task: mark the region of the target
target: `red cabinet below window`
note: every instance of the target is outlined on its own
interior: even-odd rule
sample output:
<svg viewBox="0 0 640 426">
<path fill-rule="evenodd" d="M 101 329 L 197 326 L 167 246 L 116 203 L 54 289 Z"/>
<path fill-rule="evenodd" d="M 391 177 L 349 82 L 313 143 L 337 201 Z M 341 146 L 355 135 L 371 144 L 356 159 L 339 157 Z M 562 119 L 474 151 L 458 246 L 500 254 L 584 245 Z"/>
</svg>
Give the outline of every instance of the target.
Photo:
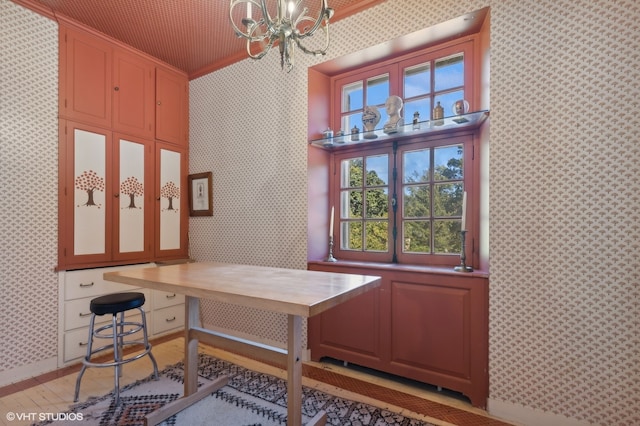
<svg viewBox="0 0 640 426">
<path fill-rule="evenodd" d="M 474 406 L 485 408 L 488 396 L 488 277 L 484 272 L 457 273 L 447 268 L 414 267 L 390 264 L 378 265 L 344 261 L 334 264 L 310 261 L 308 268 L 312 270 L 382 276 L 382 283 L 380 287 L 309 319 L 309 344 L 312 360 L 329 357 L 420 381 L 460 392 L 468 397 Z"/>
</svg>

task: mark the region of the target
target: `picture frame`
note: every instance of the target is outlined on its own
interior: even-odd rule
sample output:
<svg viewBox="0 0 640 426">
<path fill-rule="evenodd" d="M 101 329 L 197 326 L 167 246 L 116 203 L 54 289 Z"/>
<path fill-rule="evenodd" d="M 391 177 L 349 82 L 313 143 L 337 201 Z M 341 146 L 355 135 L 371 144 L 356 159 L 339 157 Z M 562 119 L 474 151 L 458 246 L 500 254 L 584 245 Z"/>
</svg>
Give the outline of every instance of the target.
<svg viewBox="0 0 640 426">
<path fill-rule="evenodd" d="M 212 183 L 212 172 L 206 172 L 202 173 L 192 174 L 188 176 L 189 211 L 190 216 L 213 216 Z"/>
</svg>

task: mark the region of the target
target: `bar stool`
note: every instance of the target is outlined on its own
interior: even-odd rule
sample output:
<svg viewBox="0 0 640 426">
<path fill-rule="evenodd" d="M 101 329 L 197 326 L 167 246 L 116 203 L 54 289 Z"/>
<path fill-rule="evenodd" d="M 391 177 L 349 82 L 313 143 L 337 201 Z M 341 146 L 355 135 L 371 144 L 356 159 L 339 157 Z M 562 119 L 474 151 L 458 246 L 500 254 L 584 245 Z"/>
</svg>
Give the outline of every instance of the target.
<svg viewBox="0 0 640 426">
<path fill-rule="evenodd" d="M 90 303 L 90 310 L 92 314 L 90 320 L 87 354 L 82 361 L 83 365 L 76 380 L 74 403 L 78 401 L 81 379 L 87 367 L 115 367 L 115 390 L 115 404 L 119 405 L 120 401 L 119 388 L 119 379 L 123 365 L 148 355 L 152 362 L 154 371 L 154 378 L 158 381 L 158 370 L 156 361 L 151 351 L 152 346 L 148 342 L 145 313 L 141 306 L 145 303 L 145 297 L 143 293 L 135 292 L 125 292 L 106 295 L 92 299 Z M 91 355 L 113 348 L 114 356 L 114 362 L 91 362 Z M 144 345 L 144 351 L 127 358 L 123 358 L 123 349 L 125 345 Z M 125 321 L 125 311 L 136 309 L 141 313 L 141 322 Z M 112 322 L 94 329 L 95 318 L 107 314 L 112 314 Z M 110 339 L 111 343 L 93 350 L 93 338 Z M 143 341 L 137 340 L 125 341 L 125 337 L 141 331 L 143 332 Z"/>
</svg>

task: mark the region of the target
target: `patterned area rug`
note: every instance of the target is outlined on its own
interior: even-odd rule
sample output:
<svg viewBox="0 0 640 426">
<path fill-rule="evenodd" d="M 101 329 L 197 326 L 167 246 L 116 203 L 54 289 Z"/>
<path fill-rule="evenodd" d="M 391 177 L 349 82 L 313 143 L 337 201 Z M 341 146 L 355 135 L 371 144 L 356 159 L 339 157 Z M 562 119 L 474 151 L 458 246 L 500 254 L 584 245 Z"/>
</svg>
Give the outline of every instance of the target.
<svg viewBox="0 0 640 426">
<path fill-rule="evenodd" d="M 228 385 L 165 421 L 164 426 L 200 425 L 231 426 L 267 426 L 286 425 L 287 415 L 286 380 L 254 371 L 207 355 L 199 354 L 199 388 L 220 376 L 229 376 Z M 159 382 L 150 377 L 121 388 L 121 404 L 116 407 L 113 403 L 113 393 L 72 406 L 64 419 L 55 420 L 55 425 L 144 425 L 144 418 L 147 414 L 180 397 L 183 392 L 184 371 L 182 362 L 168 367 L 161 372 Z M 331 395 L 315 389 L 303 387 L 303 422 L 307 421 L 322 409 L 327 413 L 327 425 L 344 426 L 428 426 L 432 424 L 366 404 Z"/>
</svg>

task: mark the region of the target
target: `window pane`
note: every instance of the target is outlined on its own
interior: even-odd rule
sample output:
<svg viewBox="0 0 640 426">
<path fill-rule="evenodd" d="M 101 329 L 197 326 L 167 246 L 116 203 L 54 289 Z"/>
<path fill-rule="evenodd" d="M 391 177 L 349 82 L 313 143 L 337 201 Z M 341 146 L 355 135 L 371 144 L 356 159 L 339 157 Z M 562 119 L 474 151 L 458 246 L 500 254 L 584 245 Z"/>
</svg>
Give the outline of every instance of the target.
<svg viewBox="0 0 640 426">
<path fill-rule="evenodd" d="M 434 180 L 455 180 L 463 178 L 463 145 L 456 145 L 437 148 L 434 151 Z"/>
<path fill-rule="evenodd" d="M 341 188 L 358 187 L 362 187 L 363 165 L 363 161 L 362 157 L 341 160 Z"/>
<path fill-rule="evenodd" d="M 430 88 L 431 84 L 430 77 L 430 63 L 426 63 L 404 69 L 404 97 L 409 98 L 428 94 L 431 92 Z"/>
<path fill-rule="evenodd" d="M 434 252 L 440 254 L 459 254 L 461 250 L 460 227 L 460 222 L 457 220 L 438 220 L 434 222 Z"/>
<path fill-rule="evenodd" d="M 369 106 L 384 105 L 384 104 L 390 93 L 389 76 L 388 74 L 384 74 L 367 80 L 366 105 Z"/>
<path fill-rule="evenodd" d="M 341 225 L 341 250 L 362 250 L 362 222 L 343 222 Z"/>
<path fill-rule="evenodd" d="M 438 184 L 434 185 L 434 216 L 439 217 L 461 216 L 463 187 L 462 182 L 458 183 Z"/>
<path fill-rule="evenodd" d="M 445 93 L 436 95 L 434 99 L 435 99 L 436 104 L 439 100 L 441 106 L 443 107 L 444 117 L 448 117 L 456 115 L 454 111 L 454 106 L 455 102 L 459 100 L 464 99 L 464 90 L 457 90 L 459 91 L 449 92 Z"/>
<path fill-rule="evenodd" d="M 388 155 L 382 155 L 370 156 L 366 158 L 366 186 L 374 186 L 387 185 L 389 177 L 388 168 Z"/>
<path fill-rule="evenodd" d="M 404 153 L 403 156 L 402 183 L 411 183 L 428 182 L 430 173 L 430 157 L 429 159 L 430 149 L 421 149 L 423 150 L 409 151 Z"/>
<path fill-rule="evenodd" d="M 388 251 L 388 223 L 384 221 L 375 222 L 371 221 L 366 221 L 366 236 L 365 251 L 375 251 L 384 252 Z"/>
<path fill-rule="evenodd" d="M 363 85 L 362 81 L 359 81 L 343 86 L 342 93 L 342 112 L 347 112 L 357 110 L 363 108 Z"/>
<path fill-rule="evenodd" d="M 340 219 L 357 219 L 362 218 L 363 214 L 363 209 L 362 190 L 349 190 L 347 191 L 341 191 L 341 198 Z"/>
<path fill-rule="evenodd" d="M 403 201 L 403 218 L 426 218 L 430 217 L 430 189 L 429 185 L 409 185 L 404 188 Z"/>
<path fill-rule="evenodd" d="M 351 129 L 356 125 L 361 132 L 363 130 L 362 119 L 362 112 L 358 112 L 358 113 L 346 115 L 342 117 L 341 128 L 344 131 L 345 135 L 350 135 Z"/>
<path fill-rule="evenodd" d="M 385 187 L 385 189 L 371 189 L 365 191 L 366 197 L 366 218 L 388 218 L 388 191 Z"/>
<path fill-rule="evenodd" d="M 463 86 L 464 84 L 464 57 L 462 53 L 436 60 L 435 65 L 435 91 L 440 91 Z"/>
<path fill-rule="evenodd" d="M 431 103 L 430 98 L 424 98 L 406 102 L 403 109 L 403 115 L 405 118 L 405 124 L 409 124 L 413 119 L 413 114 L 417 111 L 420 117 L 419 121 L 426 121 L 430 119 L 431 115 Z"/>
<path fill-rule="evenodd" d="M 403 252 L 408 253 L 430 253 L 431 251 L 430 243 L 431 239 L 430 226 L 430 221 L 405 221 L 403 227 Z"/>
</svg>

